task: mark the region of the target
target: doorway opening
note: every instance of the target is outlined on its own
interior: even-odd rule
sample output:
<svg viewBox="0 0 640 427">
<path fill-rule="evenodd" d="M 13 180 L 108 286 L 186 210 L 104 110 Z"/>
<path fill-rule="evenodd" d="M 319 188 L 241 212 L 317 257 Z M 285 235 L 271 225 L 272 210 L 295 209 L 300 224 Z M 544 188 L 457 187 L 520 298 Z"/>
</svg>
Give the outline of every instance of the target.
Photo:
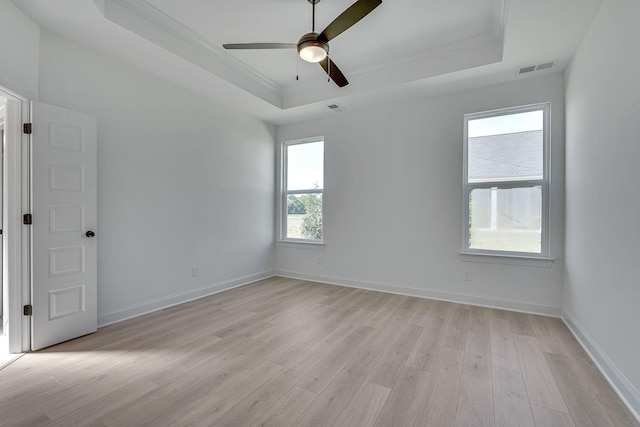
<svg viewBox="0 0 640 427">
<path fill-rule="evenodd" d="M 4 267 L 3 245 L 0 245 L 0 337 L 0 367 L 11 361 L 15 357 L 9 351 L 8 328 L 8 292 L 3 276 L 2 271 Z M 2 148 L 0 151 L 0 239 L 2 239 L 2 228 L 4 225 L 2 219 L 4 200 L 3 196 L 4 192 L 3 184 L 4 180 L 4 163 L 3 158 L 5 142 L 4 134 L 5 114 L 7 98 L 0 93 L 0 140 L 2 143 Z"/>
<path fill-rule="evenodd" d="M 22 307 L 30 301 L 29 283 L 30 271 L 29 264 L 29 230 L 23 228 L 22 215 L 29 207 L 29 136 L 23 134 L 22 124 L 29 119 L 29 104 L 27 99 L 0 85 L 0 136 L 2 144 L 0 154 L 0 243 L 0 368 L 29 349 L 30 324 L 28 318 L 22 315 Z"/>
<path fill-rule="evenodd" d="M 4 309 L 5 291 L 2 278 L 2 262 L 0 262 L 0 336 L 2 340 L 2 345 L 0 345 L 0 349 L 4 349 L 4 339 L 5 335 L 4 320 Z M 2 141 L 2 145 L 4 148 L 4 114 L 6 99 L 0 96 L 0 141 Z M 2 184 L 3 178 L 3 172 L 2 174 L 3 166 L 2 156 L 4 151 L 3 148 L 0 152 L 0 224 L 2 224 L 3 188 Z M 2 251 L 2 245 L 0 245 L 0 260 L 3 260 Z M 2 229 L 0 229 L 0 238 L 2 233 Z"/>
</svg>

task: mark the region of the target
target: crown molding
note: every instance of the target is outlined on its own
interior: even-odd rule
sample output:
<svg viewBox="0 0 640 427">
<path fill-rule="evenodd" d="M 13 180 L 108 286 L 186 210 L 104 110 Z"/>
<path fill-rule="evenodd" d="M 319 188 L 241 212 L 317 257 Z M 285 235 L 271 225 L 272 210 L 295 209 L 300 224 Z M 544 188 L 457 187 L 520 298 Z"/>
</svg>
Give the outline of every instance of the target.
<svg viewBox="0 0 640 427">
<path fill-rule="evenodd" d="M 281 87 L 266 77 L 236 59 L 206 39 L 145 1 L 133 0 L 111 0 L 99 4 L 98 8 L 106 19 L 132 32 L 215 75 L 276 106 L 281 108 L 282 100 Z"/>
</svg>

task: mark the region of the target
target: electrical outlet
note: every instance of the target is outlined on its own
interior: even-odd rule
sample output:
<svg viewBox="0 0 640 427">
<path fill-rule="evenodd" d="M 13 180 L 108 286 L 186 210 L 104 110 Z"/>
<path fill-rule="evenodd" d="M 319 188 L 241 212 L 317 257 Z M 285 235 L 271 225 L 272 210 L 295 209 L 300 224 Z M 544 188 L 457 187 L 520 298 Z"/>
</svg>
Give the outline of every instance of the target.
<svg viewBox="0 0 640 427">
<path fill-rule="evenodd" d="M 198 277 L 199 275 L 199 266 L 193 266 L 192 269 L 192 277 Z"/>
<path fill-rule="evenodd" d="M 464 271 L 463 277 L 464 281 L 471 281 L 472 279 L 472 273 L 469 271 Z"/>
<path fill-rule="evenodd" d="M 320 255 L 317 259 L 317 265 L 323 265 L 323 257 L 321 256 Z"/>
</svg>

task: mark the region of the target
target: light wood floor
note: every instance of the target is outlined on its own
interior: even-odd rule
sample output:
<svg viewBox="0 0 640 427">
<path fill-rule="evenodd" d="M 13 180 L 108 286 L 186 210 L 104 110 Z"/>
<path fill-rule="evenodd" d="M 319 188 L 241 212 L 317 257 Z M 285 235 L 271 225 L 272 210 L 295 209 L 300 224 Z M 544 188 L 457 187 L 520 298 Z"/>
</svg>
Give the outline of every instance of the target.
<svg viewBox="0 0 640 427">
<path fill-rule="evenodd" d="M 561 321 L 557 319 L 280 278 L 273 278 L 100 329 L 98 333 L 27 355 L 0 371 L 0 425 L 36 426 L 165 426 L 169 425 L 238 426 L 539 426 L 639 426 Z"/>
</svg>

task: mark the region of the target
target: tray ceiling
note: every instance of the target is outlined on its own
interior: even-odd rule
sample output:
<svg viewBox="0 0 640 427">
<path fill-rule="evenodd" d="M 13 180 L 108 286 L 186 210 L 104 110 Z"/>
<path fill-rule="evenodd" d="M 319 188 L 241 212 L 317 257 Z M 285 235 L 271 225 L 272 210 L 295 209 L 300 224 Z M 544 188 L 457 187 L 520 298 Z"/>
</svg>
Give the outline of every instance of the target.
<svg viewBox="0 0 640 427">
<path fill-rule="evenodd" d="M 42 27 L 80 43 L 107 53 L 218 101 L 276 124 L 334 113 L 326 105 L 337 103 L 348 110 L 420 96 L 457 90 L 563 71 L 603 0 L 386 0 L 365 18 L 330 42 L 331 56 L 351 83 L 342 89 L 330 82 L 320 66 L 298 60 L 295 50 L 261 50 L 229 51 L 221 46 L 225 43 L 263 42 L 296 43 L 301 35 L 311 30 L 311 6 L 307 0 L 118 0 L 11 0 Z M 316 6 L 316 30 L 320 31 L 356 0 L 322 0 Z M 543 71 L 519 75 L 518 68 L 553 61 L 554 67 Z"/>
</svg>

